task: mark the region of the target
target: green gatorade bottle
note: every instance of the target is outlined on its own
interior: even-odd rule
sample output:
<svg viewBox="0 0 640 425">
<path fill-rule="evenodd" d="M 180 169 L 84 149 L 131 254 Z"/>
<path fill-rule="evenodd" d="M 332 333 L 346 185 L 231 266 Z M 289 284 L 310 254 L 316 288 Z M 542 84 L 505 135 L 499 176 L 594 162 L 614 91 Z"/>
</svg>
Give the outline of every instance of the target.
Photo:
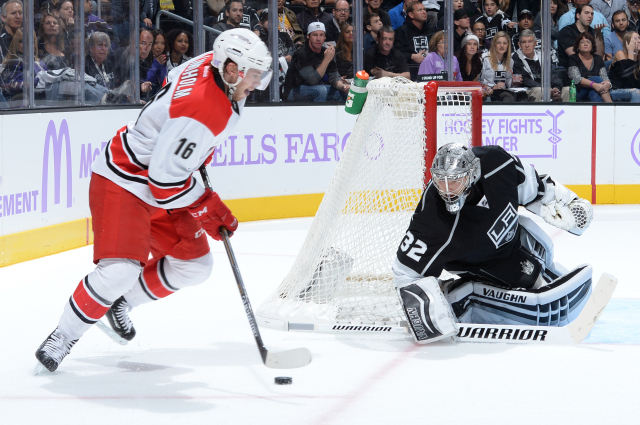
<svg viewBox="0 0 640 425">
<path fill-rule="evenodd" d="M 361 112 L 367 96 L 367 90 L 366 86 L 369 81 L 369 74 L 363 70 L 361 70 L 356 75 L 350 87 L 349 93 L 345 105 L 345 112 L 356 115 Z"/>
</svg>

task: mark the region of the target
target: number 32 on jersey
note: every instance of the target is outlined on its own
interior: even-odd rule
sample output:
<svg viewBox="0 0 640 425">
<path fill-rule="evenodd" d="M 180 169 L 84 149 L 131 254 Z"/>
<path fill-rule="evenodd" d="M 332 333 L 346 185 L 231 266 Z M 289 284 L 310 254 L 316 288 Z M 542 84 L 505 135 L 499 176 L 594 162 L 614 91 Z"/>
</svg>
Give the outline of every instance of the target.
<svg viewBox="0 0 640 425">
<path fill-rule="evenodd" d="M 425 253 L 427 249 L 427 245 L 422 241 L 414 237 L 410 231 L 407 231 L 406 235 L 401 244 L 400 249 L 405 252 L 407 256 L 417 262 L 421 261 L 421 256 Z"/>
</svg>

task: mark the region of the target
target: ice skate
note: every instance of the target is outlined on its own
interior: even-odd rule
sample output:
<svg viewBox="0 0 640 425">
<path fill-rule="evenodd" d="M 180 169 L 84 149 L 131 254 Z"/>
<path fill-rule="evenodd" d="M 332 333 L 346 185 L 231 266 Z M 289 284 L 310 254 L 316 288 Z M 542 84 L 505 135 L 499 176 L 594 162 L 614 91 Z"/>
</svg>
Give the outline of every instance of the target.
<svg viewBox="0 0 640 425">
<path fill-rule="evenodd" d="M 54 372 L 62 361 L 69 353 L 71 349 L 78 340 L 70 340 L 64 336 L 60 330 L 57 327 L 45 340 L 41 345 L 36 352 L 36 357 L 41 364 L 50 372 Z"/>
<path fill-rule="evenodd" d="M 118 336 L 130 342 L 135 336 L 136 332 L 130 319 L 128 313 L 131 309 L 124 297 L 120 297 L 114 302 L 112 306 L 105 315 L 108 319 L 109 323 Z"/>
</svg>

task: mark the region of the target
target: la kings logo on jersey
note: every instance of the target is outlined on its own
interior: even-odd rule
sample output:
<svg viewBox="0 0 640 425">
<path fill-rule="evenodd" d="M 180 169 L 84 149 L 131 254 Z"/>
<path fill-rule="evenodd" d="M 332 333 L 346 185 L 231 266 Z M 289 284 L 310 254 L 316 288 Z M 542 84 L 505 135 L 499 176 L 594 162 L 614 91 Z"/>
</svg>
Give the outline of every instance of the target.
<svg viewBox="0 0 640 425">
<path fill-rule="evenodd" d="M 497 248 L 509 242 L 514 238 L 517 228 L 518 217 L 517 212 L 513 205 L 509 204 L 505 210 L 501 213 L 499 217 L 487 233 L 489 237 L 496 247 Z"/>
<path fill-rule="evenodd" d="M 427 53 L 429 50 L 428 44 L 428 40 L 427 36 L 413 36 L 414 51 L 417 53 L 421 51 L 421 50 L 425 50 Z"/>
</svg>

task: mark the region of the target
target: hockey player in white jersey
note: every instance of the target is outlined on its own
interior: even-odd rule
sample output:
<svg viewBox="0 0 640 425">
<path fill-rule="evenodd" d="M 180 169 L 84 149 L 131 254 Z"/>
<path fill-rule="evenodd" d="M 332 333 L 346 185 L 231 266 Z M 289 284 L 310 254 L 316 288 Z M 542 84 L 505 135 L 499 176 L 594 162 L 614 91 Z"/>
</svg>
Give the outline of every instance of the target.
<svg viewBox="0 0 640 425">
<path fill-rule="evenodd" d="M 65 306 L 57 327 L 45 340 L 35 353 L 39 362 L 50 371 L 54 371 L 83 333 L 105 314 L 114 330 L 124 339 L 131 340 L 136 334 L 127 312 L 133 307 L 165 297 L 180 289 L 204 282 L 212 271 L 213 261 L 205 233 L 220 241 L 219 229 L 222 225 L 231 232 L 237 230 L 237 220 L 215 192 L 206 189 L 192 176 L 200 167 L 210 161 L 215 147 L 224 141 L 239 119 L 247 96 L 255 89 L 265 89 L 271 78 L 271 57 L 265 44 L 253 33 L 245 29 L 234 29 L 221 34 L 216 40 L 213 50 L 189 61 L 170 72 L 163 88 L 142 110 L 137 120 L 120 129 L 93 164 L 90 188 L 90 207 L 93 221 L 95 270 L 82 279 Z"/>
<path fill-rule="evenodd" d="M 546 175 L 538 175 L 533 166 L 523 164 L 518 157 L 510 154 L 498 146 L 468 147 L 462 144 L 446 144 L 437 151 L 431 170 L 432 178 L 424 192 L 398 250 L 393 270 L 397 290 L 416 343 L 425 343 L 456 335 L 457 322 L 564 326 L 578 315 L 591 293 L 591 267 L 585 264 L 569 272 L 553 260 L 553 245 L 550 239 L 530 218 L 518 214 L 518 206 L 522 205 L 553 225 L 580 236 L 590 224 L 593 214 L 591 204 Z M 447 283 L 437 280 L 444 269 L 460 277 Z"/>
</svg>

